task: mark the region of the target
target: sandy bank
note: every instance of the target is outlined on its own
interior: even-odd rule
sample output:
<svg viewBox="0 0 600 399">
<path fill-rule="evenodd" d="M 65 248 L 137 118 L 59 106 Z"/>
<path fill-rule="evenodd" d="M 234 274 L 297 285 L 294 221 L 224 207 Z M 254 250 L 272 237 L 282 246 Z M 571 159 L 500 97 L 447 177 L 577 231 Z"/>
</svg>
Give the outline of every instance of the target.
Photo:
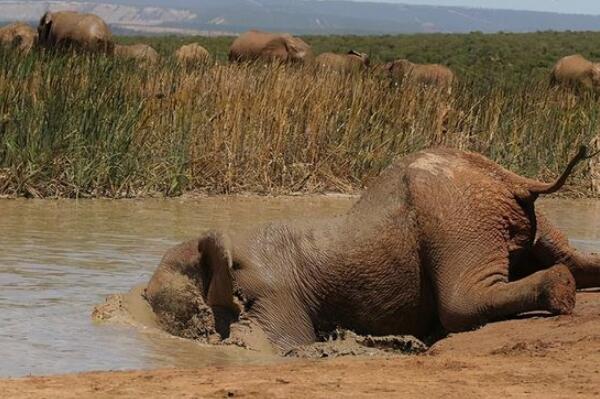
<svg viewBox="0 0 600 399">
<path fill-rule="evenodd" d="M 575 315 L 554 318 L 538 317 L 494 323 L 476 331 L 452 336 L 439 342 L 426 355 L 383 358 L 343 358 L 315 361 L 292 361 L 288 363 L 272 365 L 184 370 L 176 369 L 147 371 L 90 373 L 59 376 L 0 380 L 0 396 L 10 398 L 81 398 L 85 397 L 114 398 L 142 397 L 213 398 L 239 397 L 244 398 L 323 398 L 340 397 L 483 398 L 487 397 L 522 398 L 591 398 L 600 396 L 600 292 L 579 293 Z"/>
</svg>

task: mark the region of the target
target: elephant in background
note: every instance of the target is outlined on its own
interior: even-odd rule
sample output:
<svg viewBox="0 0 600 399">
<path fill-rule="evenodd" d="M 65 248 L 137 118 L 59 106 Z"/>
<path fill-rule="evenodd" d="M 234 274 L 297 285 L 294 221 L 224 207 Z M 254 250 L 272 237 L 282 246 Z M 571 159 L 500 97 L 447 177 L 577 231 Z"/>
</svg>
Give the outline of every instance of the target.
<svg viewBox="0 0 600 399">
<path fill-rule="evenodd" d="M 389 77 L 394 81 L 398 83 L 405 81 L 437 87 L 450 89 L 456 78 L 452 70 L 443 65 L 437 64 L 416 64 L 404 59 L 398 59 L 385 65 L 384 69 L 387 71 Z"/>
<path fill-rule="evenodd" d="M 160 57 L 156 50 L 150 46 L 146 44 L 120 45 L 116 44 L 114 50 L 114 56 L 127 60 L 133 60 L 150 65 L 156 64 L 160 61 Z"/>
<path fill-rule="evenodd" d="M 310 46 L 301 39 L 286 33 L 272 33 L 253 30 L 241 35 L 235 39 L 230 48 L 229 55 L 230 62 L 256 61 L 258 60 L 275 61 L 286 63 L 310 63 L 313 59 L 313 54 Z"/>
<path fill-rule="evenodd" d="M 339 54 L 327 52 L 323 53 L 316 57 L 315 62 L 319 68 L 349 73 L 349 72 L 365 70 L 370 66 L 370 60 L 368 55 L 364 53 L 361 53 L 351 50 L 346 54 Z"/>
<path fill-rule="evenodd" d="M 38 34 L 36 30 L 27 24 L 22 22 L 16 22 L 0 28 L 0 45 L 3 47 L 14 49 L 24 54 L 29 53 L 34 46 L 37 45 L 38 39 Z"/>
<path fill-rule="evenodd" d="M 564 57 L 557 62 L 553 68 L 551 74 L 551 84 L 558 85 L 564 85 L 574 87 L 578 86 L 593 89 L 600 89 L 600 64 L 591 62 L 579 54 Z"/>
<path fill-rule="evenodd" d="M 205 48 L 200 45 L 196 43 L 193 43 L 181 46 L 175 53 L 175 57 L 180 64 L 184 66 L 191 67 L 199 65 L 207 65 L 210 61 L 210 53 Z"/>
<path fill-rule="evenodd" d="M 88 14 L 69 11 L 61 11 L 59 12 L 46 12 L 40 20 L 38 28 L 39 40 L 39 44 L 43 47 L 51 49 L 61 48 L 103 53 L 112 54 L 114 50 L 114 44 L 111 31 L 106 23 L 99 17 L 93 14 Z"/>
<path fill-rule="evenodd" d="M 266 342 L 281 353 L 315 342 L 339 327 L 362 334 L 427 336 L 439 326 L 449 332 L 459 332 L 502 318 L 532 311 L 547 311 L 554 315 L 571 313 L 574 307 L 576 288 L 600 287 L 600 256 L 583 254 L 570 247 L 567 240 L 535 207 L 537 197 L 558 191 L 577 164 L 588 157 L 584 146 L 554 183 L 544 183 L 519 176 L 478 154 L 445 148 L 433 149 L 409 155 L 393 163 L 365 192 L 349 212 L 330 219 L 267 224 L 248 232 L 209 232 L 167 251 L 145 290 L 145 296 L 163 327 L 172 334 L 213 343 L 231 343 L 254 348 Z"/>
</svg>

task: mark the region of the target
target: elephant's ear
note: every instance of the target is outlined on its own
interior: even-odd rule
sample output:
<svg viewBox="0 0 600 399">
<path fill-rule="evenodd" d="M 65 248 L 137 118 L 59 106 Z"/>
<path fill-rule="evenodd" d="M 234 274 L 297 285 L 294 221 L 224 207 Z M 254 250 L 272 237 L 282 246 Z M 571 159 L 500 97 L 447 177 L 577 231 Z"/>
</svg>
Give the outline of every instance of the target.
<svg viewBox="0 0 600 399">
<path fill-rule="evenodd" d="M 198 242 L 198 250 L 200 257 L 200 264 L 203 275 L 204 294 L 207 304 L 212 307 L 216 306 L 233 309 L 235 306 L 233 300 L 233 280 L 231 271 L 232 267 L 232 263 L 231 244 L 228 237 L 219 233 L 211 232 L 200 238 Z"/>
<path fill-rule="evenodd" d="M 38 40 L 42 41 L 46 39 L 47 39 L 53 22 L 52 14 L 49 10 L 41 17 L 38 28 Z"/>
<path fill-rule="evenodd" d="M 276 38 L 270 41 L 265 47 L 265 54 L 270 57 L 274 59 L 287 60 L 289 54 L 291 53 L 288 41 L 285 37 L 281 38 Z"/>
</svg>

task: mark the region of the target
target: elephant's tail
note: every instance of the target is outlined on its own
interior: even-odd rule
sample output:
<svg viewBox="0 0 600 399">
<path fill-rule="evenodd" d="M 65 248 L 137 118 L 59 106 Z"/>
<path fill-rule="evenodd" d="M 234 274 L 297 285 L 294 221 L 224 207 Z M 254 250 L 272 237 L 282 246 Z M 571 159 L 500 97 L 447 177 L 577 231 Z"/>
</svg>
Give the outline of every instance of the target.
<svg viewBox="0 0 600 399">
<path fill-rule="evenodd" d="M 577 154 L 573 157 L 560 177 L 555 181 L 551 183 L 535 182 L 528 188 L 530 195 L 535 199 L 538 195 L 551 194 L 561 189 L 570 175 L 578 164 L 583 161 L 591 158 L 599 154 L 600 151 L 593 154 L 589 155 L 587 146 L 581 146 Z"/>
</svg>

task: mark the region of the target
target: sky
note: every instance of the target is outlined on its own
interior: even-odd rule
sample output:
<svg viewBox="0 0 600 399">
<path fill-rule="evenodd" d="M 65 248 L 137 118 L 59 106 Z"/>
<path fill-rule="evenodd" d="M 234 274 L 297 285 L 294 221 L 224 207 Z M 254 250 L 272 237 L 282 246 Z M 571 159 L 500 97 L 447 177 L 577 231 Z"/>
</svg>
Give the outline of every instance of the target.
<svg viewBox="0 0 600 399">
<path fill-rule="evenodd" d="M 458 6 L 511 9 L 545 11 L 567 13 L 600 14 L 600 0 L 368 0 L 370 1 L 412 4 L 431 5 Z"/>
</svg>

